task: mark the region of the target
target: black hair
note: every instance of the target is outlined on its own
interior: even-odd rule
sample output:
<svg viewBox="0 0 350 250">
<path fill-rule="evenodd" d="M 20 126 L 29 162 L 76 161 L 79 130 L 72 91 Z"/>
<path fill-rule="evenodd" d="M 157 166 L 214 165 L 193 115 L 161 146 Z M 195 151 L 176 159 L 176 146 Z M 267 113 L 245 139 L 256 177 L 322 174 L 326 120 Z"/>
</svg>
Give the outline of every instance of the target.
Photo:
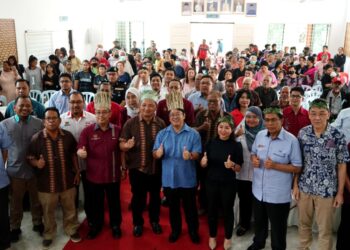
<svg viewBox="0 0 350 250">
<path fill-rule="evenodd" d="M 150 76 L 150 80 L 152 80 L 152 78 L 157 77 L 159 77 L 162 82 L 162 76 L 160 74 L 156 73 L 152 73 Z"/>
<path fill-rule="evenodd" d="M 16 87 L 17 83 L 21 82 L 25 82 L 28 86 L 30 89 L 30 82 L 27 80 L 20 78 L 22 79 L 18 79 L 15 81 L 15 85 Z"/>
<path fill-rule="evenodd" d="M 15 65 L 17 69 L 18 65 L 18 62 L 15 56 L 14 55 L 10 55 L 12 56 L 9 56 L 7 60 L 10 62 L 11 58 L 14 62 L 14 66 Z"/>
<path fill-rule="evenodd" d="M 20 98 L 25 99 L 29 99 L 31 103 L 31 98 L 28 96 L 19 96 L 17 97 L 16 98 L 14 102 L 14 106 L 15 105 L 19 102 L 18 101 Z"/>
<path fill-rule="evenodd" d="M 171 67 L 172 68 L 166 68 L 164 71 L 164 76 L 167 71 L 172 71 L 174 74 L 175 76 L 176 74 L 175 70 Z"/>
<path fill-rule="evenodd" d="M 290 89 L 290 93 L 293 91 L 299 92 L 303 97 L 304 95 L 304 89 L 303 88 L 299 86 L 296 86 Z"/>
<path fill-rule="evenodd" d="M 49 56 L 49 60 L 53 60 L 57 62 L 59 62 L 60 61 L 58 57 L 57 56 L 52 54 L 52 55 Z"/>
<path fill-rule="evenodd" d="M 329 70 L 327 69 L 331 68 L 333 67 L 329 64 L 326 64 L 323 68 L 324 71 Z"/>
<path fill-rule="evenodd" d="M 262 61 L 260 65 L 261 67 L 265 66 L 268 67 L 269 66 L 267 61 Z"/>
<path fill-rule="evenodd" d="M 40 60 L 39 64 L 46 63 L 46 64 L 48 63 L 44 60 Z"/>
<path fill-rule="evenodd" d="M 170 82 L 173 82 L 174 81 L 179 83 L 181 88 L 182 88 L 182 83 L 179 78 L 175 77 L 176 78 L 171 79 L 169 83 L 170 86 Z"/>
<path fill-rule="evenodd" d="M 72 76 L 68 73 L 62 73 L 59 77 L 60 80 L 62 77 L 66 77 L 70 79 L 71 82 L 72 80 Z"/>
<path fill-rule="evenodd" d="M 67 56 L 67 51 L 65 47 L 61 47 L 60 50 L 60 51 L 63 55 L 64 57 Z"/>
<path fill-rule="evenodd" d="M 315 62 L 315 58 L 313 56 L 309 56 L 307 60 L 313 63 Z"/>
<path fill-rule="evenodd" d="M 74 95 L 80 95 L 85 102 L 85 98 L 83 94 L 79 91 L 74 91 L 70 93 L 69 96 L 69 100 L 71 96 Z"/>
<path fill-rule="evenodd" d="M 250 90 L 245 89 L 241 89 L 237 91 L 235 99 L 235 103 L 237 108 L 239 109 L 240 107 L 239 100 L 242 96 L 244 93 L 248 96 L 247 97 L 250 101 L 249 106 L 253 105 L 252 104 L 252 96 Z"/>
<path fill-rule="evenodd" d="M 49 107 L 45 109 L 44 113 L 44 117 L 46 117 L 46 113 L 49 111 L 53 111 L 57 113 L 58 117 L 59 118 L 60 118 L 60 114 L 58 109 L 55 107 Z"/>
<path fill-rule="evenodd" d="M 203 75 L 203 78 L 202 76 L 201 81 L 204 79 L 210 79 L 211 83 L 214 83 L 214 81 L 212 77 L 208 75 Z"/>
</svg>

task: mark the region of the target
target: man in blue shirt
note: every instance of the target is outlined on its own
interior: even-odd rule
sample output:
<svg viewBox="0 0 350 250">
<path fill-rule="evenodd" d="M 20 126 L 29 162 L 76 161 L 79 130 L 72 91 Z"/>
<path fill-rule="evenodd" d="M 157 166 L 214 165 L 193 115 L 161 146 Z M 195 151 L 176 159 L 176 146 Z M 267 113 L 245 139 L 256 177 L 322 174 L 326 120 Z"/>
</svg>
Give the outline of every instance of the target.
<svg viewBox="0 0 350 250">
<path fill-rule="evenodd" d="M 181 221 L 181 215 L 180 204 L 182 199 L 182 201 L 190 236 L 193 243 L 199 243 L 199 238 L 198 231 L 199 225 L 196 204 L 196 166 L 195 162 L 198 158 L 202 150 L 201 145 L 201 141 L 199 133 L 185 123 L 185 111 L 181 109 L 171 109 L 169 116 L 171 125 L 159 132 L 156 138 L 153 149 L 153 154 L 154 158 L 158 159 L 162 158 L 162 183 L 166 197 L 169 202 L 169 206 L 170 222 L 172 231 L 169 237 L 169 242 L 173 243 L 177 241 L 181 233 L 182 228 Z"/>
<path fill-rule="evenodd" d="M 1 220 L 0 227 L 0 249 L 6 249 L 10 247 L 10 228 L 8 210 L 8 204 L 9 186 L 10 182 L 5 169 L 4 163 L 7 159 L 7 155 L 1 152 L 1 151 L 6 150 L 11 146 L 11 141 L 7 133 L 4 131 L 3 126 L 0 125 L 0 180 L 0 222 Z"/>
<path fill-rule="evenodd" d="M 30 90 L 30 83 L 26 80 L 22 79 L 18 79 L 16 82 L 16 96 L 29 96 Z M 31 98 L 32 106 L 32 111 L 31 115 L 35 116 L 40 119 L 44 118 L 45 107 L 40 103 L 34 99 Z M 15 115 L 14 106 L 15 101 L 13 99 L 8 105 L 6 109 L 5 115 L 5 119 Z"/>
<path fill-rule="evenodd" d="M 318 249 L 323 250 L 332 249 L 332 228 L 334 212 L 334 208 L 339 207 L 343 204 L 343 196 L 346 174 L 346 163 L 349 162 L 349 155 L 344 134 L 327 123 L 331 115 L 326 100 L 322 99 L 316 99 L 310 104 L 309 113 L 311 125 L 307 126 L 300 130 L 298 137 L 300 142 L 303 156 L 303 168 L 299 178 L 295 177 L 293 192 L 295 197 L 298 201 L 299 221 L 299 231 L 300 249 L 310 249 L 312 242 L 312 230 L 311 232 L 314 214 L 319 229 L 318 244 Z"/>
<path fill-rule="evenodd" d="M 60 114 L 61 114 L 65 113 L 69 111 L 69 94 L 75 91 L 72 87 L 72 78 L 70 74 L 66 73 L 62 73 L 59 78 L 61 89 L 51 96 L 50 100 L 49 101 L 48 107 L 54 107 L 58 109 Z"/>
<path fill-rule="evenodd" d="M 253 206 L 255 221 L 255 233 L 254 242 L 247 250 L 254 250 L 263 249 L 268 235 L 268 220 L 271 224 L 271 248 L 281 250 L 286 249 L 286 242 L 287 222 L 291 199 L 291 190 L 293 177 L 293 173 L 299 173 L 302 165 L 302 161 L 300 149 L 298 141 L 293 135 L 282 128 L 282 119 L 283 115 L 281 109 L 277 107 L 271 107 L 264 110 L 265 118 L 265 130 L 260 131 L 257 135 L 252 147 L 252 163 L 254 167 L 253 184 L 252 186 L 254 198 Z"/>
</svg>

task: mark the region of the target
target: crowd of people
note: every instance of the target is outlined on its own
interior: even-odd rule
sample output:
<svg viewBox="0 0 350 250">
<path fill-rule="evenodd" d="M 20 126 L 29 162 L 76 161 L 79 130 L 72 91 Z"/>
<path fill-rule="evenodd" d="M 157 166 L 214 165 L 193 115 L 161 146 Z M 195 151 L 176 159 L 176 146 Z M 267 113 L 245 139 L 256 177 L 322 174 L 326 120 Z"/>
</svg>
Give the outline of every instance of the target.
<svg viewBox="0 0 350 250">
<path fill-rule="evenodd" d="M 209 48 L 204 39 L 196 52 L 193 45 L 177 54 L 175 49 L 158 50 L 154 41 L 142 54 L 135 41 L 128 54 L 118 40 L 114 41 L 114 47 L 107 51 L 99 44 L 94 57 L 81 61 L 75 54 L 74 50 L 58 49 L 49 58 L 50 62 L 40 61 L 33 55 L 29 57 L 27 68 L 18 63 L 14 55 L 4 62 L 0 78 L 1 105 L 8 106 L 0 124 L 0 249 L 8 249 L 11 243 L 20 240 L 24 195 L 28 192 L 34 230 L 43 237 L 43 248 L 50 249 L 57 230 L 55 212 L 59 202 L 63 211 L 63 229 L 73 242 L 81 242 L 77 217 L 79 185 L 81 181 L 84 193 L 84 208 L 89 227 L 85 240 L 94 240 L 103 229 L 105 196 L 108 204 L 109 222 L 112 236 L 118 240 L 122 235 L 121 225 L 123 215 L 120 202 L 120 183 L 128 176 L 132 194 L 130 205 L 133 223 L 132 230 L 134 237 L 142 237 L 145 225 L 143 213 L 147 208 L 151 230 L 157 235 L 162 234 L 162 226 L 159 222 L 161 204 L 168 207 L 171 232 L 167 239 L 174 244 L 182 234 L 182 206 L 191 242 L 198 244 L 205 236 L 210 249 L 216 249 L 218 220 L 224 217 L 224 249 L 233 249 L 234 216 L 233 208 L 237 194 L 239 201 L 238 225 L 235 234 L 240 237 L 253 228 L 254 238 L 248 250 L 264 249 L 271 224 L 271 248 L 278 250 L 287 248 L 287 221 L 292 199 L 296 200 L 299 214 L 299 249 L 309 249 L 312 243 L 312 226 L 314 218 L 318 226 L 318 249 L 332 250 L 332 225 L 335 208 L 342 207 L 341 221 L 337 234 L 337 250 L 350 249 L 349 233 L 350 201 L 350 100 L 348 75 L 344 72 L 345 58 L 342 47 L 333 58 L 325 44 L 321 53 L 315 54 L 307 47 L 299 54 L 294 47 L 277 50 L 275 45 L 266 44 L 261 52 L 254 43 L 242 52 L 235 48 L 221 57 L 216 53 L 214 61 Z M 311 101 L 307 111 L 302 105 L 306 89 L 318 85 L 322 88 L 322 95 Z M 55 91 L 48 101 L 30 98 L 30 90 Z M 199 235 L 199 216 L 208 215 L 209 236 Z M 84 92 L 95 93 L 93 101 L 86 103 Z"/>
</svg>

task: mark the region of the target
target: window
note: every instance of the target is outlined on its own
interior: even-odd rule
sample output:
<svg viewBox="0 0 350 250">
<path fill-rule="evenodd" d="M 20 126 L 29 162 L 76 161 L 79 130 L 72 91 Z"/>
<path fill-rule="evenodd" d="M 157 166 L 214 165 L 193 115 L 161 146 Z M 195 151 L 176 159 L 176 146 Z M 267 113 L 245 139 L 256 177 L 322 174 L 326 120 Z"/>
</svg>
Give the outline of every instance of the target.
<svg viewBox="0 0 350 250">
<path fill-rule="evenodd" d="M 268 35 L 268 39 L 267 37 L 268 43 L 273 44 L 275 43 L 277 46 L 277 50 L 281 50 L 283 48 L 284 34 L 285 24 L 281 24 L 276 23 L 272 24 L 269 24 Z"/>
<path fill-rule="evenodd" d="M 312 25 L 308 25 L 308 29 L 307 30 L 308 34 L 307 35 L 309 39 L 307 39 L 307 45 L 309 45 L 310 46 L 312 51 L 317 54 L 318 52 L 322 51 L 323 46 L 328 44 L 329 38 L 330 24 L 310 24 Z"/>
</svg>

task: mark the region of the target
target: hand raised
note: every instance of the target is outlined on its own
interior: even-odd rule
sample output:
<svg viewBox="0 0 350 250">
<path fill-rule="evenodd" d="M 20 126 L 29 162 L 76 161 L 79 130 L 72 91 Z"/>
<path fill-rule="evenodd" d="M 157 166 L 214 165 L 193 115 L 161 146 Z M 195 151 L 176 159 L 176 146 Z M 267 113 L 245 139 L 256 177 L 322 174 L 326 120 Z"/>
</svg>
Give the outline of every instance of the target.
<svg viewBox="0 0 350 250">
<path fill-rule="evenodd" d="M 126 142 L 126 145 L 128 149 L 130 149 L 134 147 L 135 145 L 135 137 L 134 136 Z"/>
<path fill-rule="evenodd" d="M 190 160 L 191 158 L 191 153 L 187 150 L 186 146 L 184 146 L 183 151 L 183 159 L 186 160 Z"/>
<path fill-rule="evenodd" d="M 202 168 L 203 166 L 203 168 L 207 167 L 208 161 L 207 153 L 205 151 L 204 154 L 202 158 L 200 164 Z"/>
<path fill-rule="evenodd" d="M 80 158 L 84 159 L 87 158 L 87 152 L 85 146 L 81 147 L 83 148 L 78 149 L 77 154 Z"/>
<path fill-rule="evenodd" d="M 265 168 L 268 169 L 272 169 L 274 165 L 274 162 L 270 159 L 272 158 L 268 157 L 264 164 Z"/>
<path fill-rule="evenodd" d="M 164 153 L 164 148 L 162 143 L 158 149 L 157 149 L 155 153 L 157 158 L 161 158 L 162 157 Z"/>
<path fill-rule="evenodd" d="M 257 156 L 253 155 L 252 158 L 252 163 L 253 167 L 258 168 L 260 167 L 260 158 Z"/>
<path fill-rule="evenodd" d="M 233 168 L 234 167 L 234 163 L 235 162 L 231 161 L 231 157 L 229 154 L 226 162 L 224 162 L 225 167 L 228 169 Z"/>
<path fill-rule="evenodd" d="M 44 168 L 46 164 L 45 160 L 42 154 L 41 154 L 39 159 L 37 161 L 37 167 L 40 169 Z"/>
</svg>

